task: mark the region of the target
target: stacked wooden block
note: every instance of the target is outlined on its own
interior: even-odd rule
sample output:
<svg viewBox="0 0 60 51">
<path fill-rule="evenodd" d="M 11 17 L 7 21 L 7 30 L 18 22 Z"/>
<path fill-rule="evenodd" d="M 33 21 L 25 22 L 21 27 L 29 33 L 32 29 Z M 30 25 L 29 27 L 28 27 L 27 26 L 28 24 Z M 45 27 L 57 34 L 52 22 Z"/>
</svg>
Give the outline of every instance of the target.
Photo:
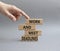
<svg viewBox="0 0 60 51">
<path fill-rule="evenodd" d="M 37 41 L 38 40 L 38 36 L 41 36 L 42 31 L 40 30 L 36 30 L 36 25 L 42 25 L 43 23 L 43 19 L 30 19 L 25 21 L 27 22 L 26 23 L 21 25 L 19 25 L 18 29 L 20 30 L 24 30 L 25 32 L 25 33 L 21 38 L 22 41 Z"/>
</svg>

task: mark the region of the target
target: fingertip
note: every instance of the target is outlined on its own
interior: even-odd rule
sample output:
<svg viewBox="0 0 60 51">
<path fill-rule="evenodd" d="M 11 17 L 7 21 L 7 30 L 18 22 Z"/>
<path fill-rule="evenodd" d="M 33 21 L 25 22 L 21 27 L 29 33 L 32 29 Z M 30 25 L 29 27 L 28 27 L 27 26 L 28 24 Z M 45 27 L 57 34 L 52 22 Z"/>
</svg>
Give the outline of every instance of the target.
<svg viewBox="0 0 60 51">
<path fill-rule="evenodd" d="M 30 17 L 27 18 L 30 19 Z"/>
<path fill-rule="evenodd" d="M 29 20 L 31 18 L 29 16 L 25 18 Z"/>
<path fill-rule="evenodd" d="M 16 18 L 11 19 L 15 22 L 16 20 Z"/>
<path fill-rule="evenodd" d="M 12 14 L 9 18 L 13 21 L 14 21 L 15 23 L 16 19 Z"/>
<path fill-rule="evenodd" d="M 9 18 L 13 21 L 14 21 L 15 23 L 16 19 L 12 14 Z"/>
</svg>

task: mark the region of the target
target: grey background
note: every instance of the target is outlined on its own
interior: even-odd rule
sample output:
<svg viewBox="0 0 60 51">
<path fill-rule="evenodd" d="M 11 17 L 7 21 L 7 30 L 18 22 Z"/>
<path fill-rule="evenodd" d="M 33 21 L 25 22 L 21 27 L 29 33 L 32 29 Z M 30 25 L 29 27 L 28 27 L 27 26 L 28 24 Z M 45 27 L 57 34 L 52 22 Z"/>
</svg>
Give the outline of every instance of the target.
<svg viewBox="0 0 60 51">
<path fill-rule="evenodd" d="M 42 30 L 42 35 L 43 36 L 39 37 L 39 41 L 35 42 L 23 42 L 19 41 L 20 37 L 24 34 L 24 31 L 19 31 L 18 28 L 19 23 L 20 24 L 24 24 L 25 22 L 25 18 L 23 17 L 20 18 L 22 19 L 16 22 L 13 22 L 8 18 L 5 16 L 0 14 L 0 51 L 60 51 L 60 0 L 0 0 L 1 1 L 5 2 L 6 3 L 15 5 L 19 8 L 25 11 L 30 17 L 31 18 L 43 18 L 44 20 L 44 24 L 40 26 L 38 24 L 36 27 L 37 29 Z"/>
</svg>

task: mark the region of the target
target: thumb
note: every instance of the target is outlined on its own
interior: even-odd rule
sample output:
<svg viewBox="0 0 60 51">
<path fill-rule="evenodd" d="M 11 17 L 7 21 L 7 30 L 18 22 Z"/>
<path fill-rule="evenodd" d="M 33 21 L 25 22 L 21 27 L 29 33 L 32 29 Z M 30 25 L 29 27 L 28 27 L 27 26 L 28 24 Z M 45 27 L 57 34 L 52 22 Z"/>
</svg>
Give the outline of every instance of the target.
<svg viewBox="0 0 60 51">
<path fill-rule="evenodd" d="M 17 21 L 16 20 L 15 16 L 10 13 L 11 12 L 6 11 L 6 15 L 13 21 Z"/>
</svg>

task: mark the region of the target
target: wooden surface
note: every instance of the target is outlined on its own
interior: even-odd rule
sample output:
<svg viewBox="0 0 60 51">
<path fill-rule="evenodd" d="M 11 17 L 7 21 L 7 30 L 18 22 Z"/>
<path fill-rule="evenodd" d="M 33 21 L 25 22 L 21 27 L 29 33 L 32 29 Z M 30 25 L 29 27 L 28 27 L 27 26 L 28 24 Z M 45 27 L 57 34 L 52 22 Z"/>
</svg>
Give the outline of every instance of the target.
<svg viewBox="0 0 60 51">
<path fill-rule="evenodd" d="M 23 25 L 19 25 L 18 29 L 21 30 L 31 30 L 29 29 L 34 30 L 35 30 L 35 25 L 31 25 L 21 24 Z"/>
<path fill-rule="evenodd" d="M 32 36 L 41 36 L 42 32 L 41 30 L 25 30 L 25 36 L 29 36 L 27 35 Z"/>
<path fill-rule="evenodd" d="M 21 39 L 23 41 L 37 41 L 38 40 L 38 36 L 22 36 Z"/>
<path fill-rule="evenodd" d="M 43 23 L 43 19 L 28 19 L 30 20 L 26 20 L 26 24 L 32 24 L 39 25 L 37 24 L 42 25 Z"/>
</svg>

